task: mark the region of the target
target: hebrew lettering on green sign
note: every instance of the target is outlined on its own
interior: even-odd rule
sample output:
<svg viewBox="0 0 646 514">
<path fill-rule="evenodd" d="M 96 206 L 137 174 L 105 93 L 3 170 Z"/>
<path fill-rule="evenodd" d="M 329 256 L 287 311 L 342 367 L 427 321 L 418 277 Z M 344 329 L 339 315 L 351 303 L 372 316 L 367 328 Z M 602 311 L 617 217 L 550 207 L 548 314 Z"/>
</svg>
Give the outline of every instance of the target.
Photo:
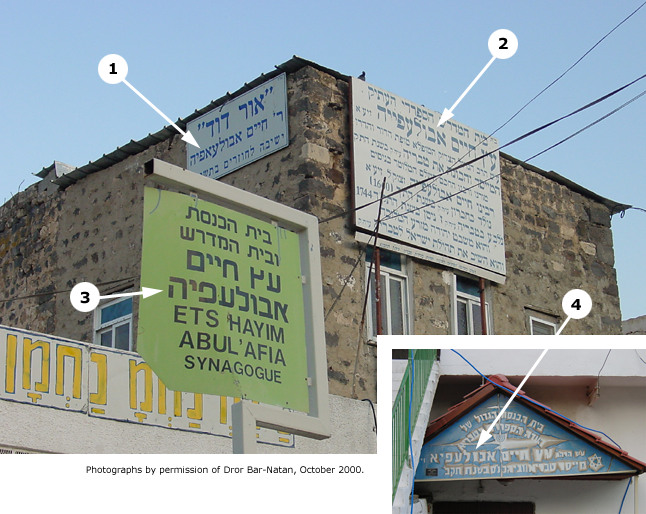
<svg viewBox="0 0 646 514">
<path fill-rule="evenodd" d="M 297 234 L 251 216 L 183 194 L 145 187 L 141 283 L 164 291 L 139 304 L 137 350 L 167 386 L 173 390 L 239 397 L 305 412 L 309 412 L 309 399 L 303 293 L 299 239 Z"/>
</svg>

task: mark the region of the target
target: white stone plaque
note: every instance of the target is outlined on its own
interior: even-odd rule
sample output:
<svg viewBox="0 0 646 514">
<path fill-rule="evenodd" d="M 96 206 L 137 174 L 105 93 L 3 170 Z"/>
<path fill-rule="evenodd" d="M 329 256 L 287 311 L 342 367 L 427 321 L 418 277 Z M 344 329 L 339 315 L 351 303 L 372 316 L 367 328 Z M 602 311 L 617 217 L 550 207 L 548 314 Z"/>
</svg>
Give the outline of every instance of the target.
<svg viewBox="0 0 646 514">
<path fill-rule="evenodd" d="M 386 179 L 385 195 L 422 180 L 435 177 L 422 185 L 383 200 L 379 236 L 402 244 L 398 246 L 403 252 L 456 268 L 499 282 L 505 282 L 505 260 L 499 155 L 497 151 L 465 167 L 446 173 L 451 168 L 497 149 L 497 140 L 451 119 L 437 128 L 440 114 L 362 81 L 352 79 L 352 108 L 354 175 L 354 200 L 357 207 L 376 202 L 355 212 L 357 230 L 372 233 L 375 229 L 382 180 Z"/>
</svg>

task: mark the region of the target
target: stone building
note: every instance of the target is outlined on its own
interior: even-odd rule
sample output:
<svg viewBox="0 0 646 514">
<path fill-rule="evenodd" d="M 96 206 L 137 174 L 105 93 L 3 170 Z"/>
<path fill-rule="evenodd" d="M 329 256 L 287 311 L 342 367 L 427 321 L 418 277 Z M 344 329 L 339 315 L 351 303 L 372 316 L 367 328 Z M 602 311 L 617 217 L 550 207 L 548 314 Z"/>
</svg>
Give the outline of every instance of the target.
<svg viewBox="0 0 646 514">
<path fill-rule="evenodd" d="M 623 327 L 623 333 L 626 335 L 642 335 L 646 334 L 646 316 L 640 316 L 628 319 L 623 321 L 622 325 Z"/>
<path fill-rule="evenodd" d="M 480 301 L 486 299 L 487 332 L 501 334 L 552 333 L 563 318 L 559 304 L 564 293 L 573 288 L 585 289 L 596 302 L 592 313 L 576 325 L 577 333 L 618 334 L 622 328 L 611 232 L 611 216 L 628 207 L 603 198 L 553 172 L 543 171 L 504 154 L 499 154 L 506 270 L 505 283 L 487 280 L 481 297 L 478 278 L 461 270 L 390 251 L 381 250 L 381 279 L 391 297 L 382 300 L 382 333 L 441 334 L 480 333 Z M 186 168 L 192 152 L 173 128 L 165 128 L 138 141 L 132 141 L 77 169 L 57 162 L 39 172 L 40 182 L 13 197 L 0 210 L 0 287 L 6 300 L 0 304 L 0 324 L 90 343 L 100 343 L 101 324 L 70 306 L 68 291 L 78 282 L 87 281 L 99 285 L 102 294 L 140 288 L 144 164 L 154 158 Z M 371 250 L 355 238 L 352 164 L 353 160 L 350 96 L 350 77 L 296 56 L 234 92 L 216 100 L 177 123 L 183 127 L 285 72 L 289 129 L 287 146 L 218 179 L 223 182 L 318 217 L 319 221 L 329 393 L 341 399 L 376 399 L 375 307 L 362 317 Z M 131 334 L 136 334 L 138 300 L 133 301 Z M 130 335 L 122 349 L 136 351 L 137 341 Z M 365 421 L 372 417 L 366 402 L 360 408 Z M 117 345 L 114 333 L 108 344 Z"/>
</svg>

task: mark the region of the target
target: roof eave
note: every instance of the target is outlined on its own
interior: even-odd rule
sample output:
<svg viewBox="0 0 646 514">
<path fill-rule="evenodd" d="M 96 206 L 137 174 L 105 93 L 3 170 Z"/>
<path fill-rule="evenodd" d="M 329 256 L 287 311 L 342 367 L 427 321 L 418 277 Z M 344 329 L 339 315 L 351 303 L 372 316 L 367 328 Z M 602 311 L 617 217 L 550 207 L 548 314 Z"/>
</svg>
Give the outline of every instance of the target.
<svg viewBox="0 0 646 514">
<path fill-rule="evenodd" d="M 569 420 L 551 410 L 549 407 L 531 399 L 521 390 L 516 396 L 515 400 L 522 402 L 525 406 L 556 423 L 575 435 L 611 454 L 621 461 L 635 469 L 635 474 L 640 474 L 646 472 L 646 463 L 632 457 L 625 451 L 605 441 L 600 437 L 587 430 L 575 425 Z M 424 437 L 424 444 L 447 427 L 456 421 L 466 413 L 498 392 L 507 395 L 511 395 L 504 387 L 513 391 L 517 388 L 509 383 L 504 375 L 494 375 L 483 385 L 465 396 L 465 400 L 450 408 L 447 413 L 434 420 L 429 424 Z M 625 476 L 632 476 L 628 472 Z"/>
<path fill-rule="evenodd" d="M 51 180 L 63 189 L 92 173 L 99 171 L 151 147 L 176 135 L 177 131 L 168 125 L 158 132 L 149 134 L 145 137 L 137 141 L 132 140 L 123 146 L 85 165 L 80 167 L 65 175 Z M 272 78 L 282 73 L 293 73 L 306 66 L 312 67 L 342 80 L 349 81 L 350 77 L 339 72 L 294 55 L 290 60 L 276 66 L 274 70 L 267 73 L 262 73 L 251 81 L 245 84 L 233 93 L 229 92 L 200 109 L 195 110 L 192 114 L 177 120 L 176 125 L 184 130 L 189 122 L 239 96 Z M 51 166 L 39 171 L 37 176 L 44 177 L 51 170 Z"/>
<path fill-rule="evenodd" d="M 610 209 L 611 216 L 618 213 L 631 209 L 631 205 L 620 203 L 604 197 L 580 185 L 553 171 L 547 171 L 530 164 L 503 152 L 500 152 L 501 157 L 528 170 L 532 171 L 557 183 L 563 185 L 569 189 L 606 206 Z"/>
</svg>

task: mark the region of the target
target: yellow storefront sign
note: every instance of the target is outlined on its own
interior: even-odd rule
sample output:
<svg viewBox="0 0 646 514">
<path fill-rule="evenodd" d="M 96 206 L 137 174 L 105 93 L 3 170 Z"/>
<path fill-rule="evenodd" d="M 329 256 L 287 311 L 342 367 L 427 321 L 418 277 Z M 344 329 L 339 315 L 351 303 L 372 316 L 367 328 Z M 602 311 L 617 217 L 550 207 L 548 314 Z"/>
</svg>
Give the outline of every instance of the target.
<svg viewBox="0 0 646 514">
<path fill-rule="evenodd" d="M 95 417 L 200 432 L 229 437 L 231 432 L 231 405 L 240 399 L 169 390 L 138 354 L 64 339 L 0 325 L 0 371 L 2 378 L 0 385 L 0 399 L 79 412 Z M 293 436 L 268 429 L 259 428 L 258 441 L 289 446 L 293 445 Z"/>
</svg>

